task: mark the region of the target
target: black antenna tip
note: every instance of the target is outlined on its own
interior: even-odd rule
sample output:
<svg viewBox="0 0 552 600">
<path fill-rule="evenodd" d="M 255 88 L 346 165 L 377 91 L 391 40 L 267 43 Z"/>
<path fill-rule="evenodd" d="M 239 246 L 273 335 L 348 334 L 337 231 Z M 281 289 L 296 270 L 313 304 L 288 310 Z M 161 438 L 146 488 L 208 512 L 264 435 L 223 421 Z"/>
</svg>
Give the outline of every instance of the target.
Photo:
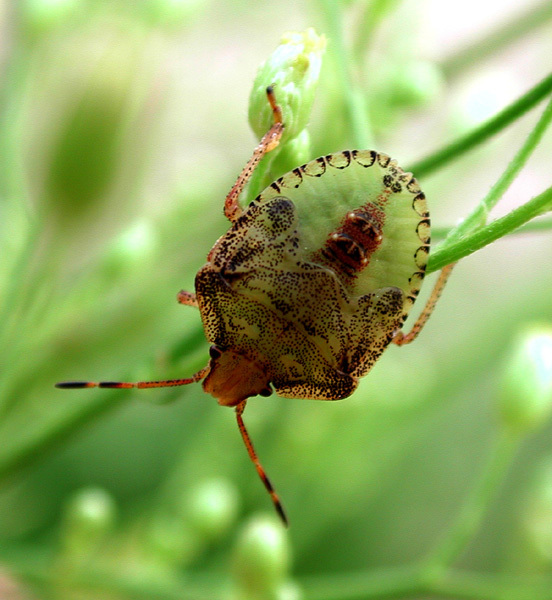
<svg viewBox="0 0 552 600">
<path fill-rule="evenodd" d="M 59 382 L 55 384 L 55 388 L 66 389 L 80 389 L 85 388 L 92 387 L 90 382 L 80 381 L 67 381 L 63 382 Z"/>
</svg>

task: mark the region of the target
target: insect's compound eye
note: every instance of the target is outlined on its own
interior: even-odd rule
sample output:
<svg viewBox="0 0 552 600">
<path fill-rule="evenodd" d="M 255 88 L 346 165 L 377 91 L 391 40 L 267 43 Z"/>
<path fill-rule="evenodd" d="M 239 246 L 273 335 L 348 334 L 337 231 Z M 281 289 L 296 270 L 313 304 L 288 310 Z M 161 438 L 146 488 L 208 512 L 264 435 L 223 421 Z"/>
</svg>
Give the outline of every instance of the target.
<svg viewBox="0 0 552 600">
<path fill-rule="evenodd" d="M 218 359 L 222 355 L 222 351 L 219 347 L 215 345 L 211 345 L 209 349 L 209 354 L 212 359 Z"/>
<path fill-rule="evenodd" d="M 272 395 L 273 391 L 270 387 L 266 387 L 268 388 L 265 388 L 259 392 L 259 395 L 264 397 L 268 397 Z"/>
</svg>

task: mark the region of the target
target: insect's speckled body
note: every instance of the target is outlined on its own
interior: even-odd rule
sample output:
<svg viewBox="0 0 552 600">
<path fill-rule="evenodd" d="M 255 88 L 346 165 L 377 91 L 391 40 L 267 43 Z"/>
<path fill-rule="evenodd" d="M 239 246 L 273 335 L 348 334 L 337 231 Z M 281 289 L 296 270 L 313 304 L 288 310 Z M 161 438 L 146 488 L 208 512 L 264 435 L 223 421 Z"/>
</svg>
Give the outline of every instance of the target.
<svg viewBox="0 0 552 600">
<path fill-rule="evenodd" d="M 229 232 L 218 240 L 196 278 L 196 293 L 207 337 L 217 347 L 242 356 L 241 371 L 251 364 L 256 393 L 272 384 L 279 396 L 333 400 L 348 397 L 357 386 L 357 378 L 366 374 L 401 326 L 416 297 L 423 279 L 429 248 L 429 217 L 424 196 L 412 175 L 404 172 L 388 156 L 371 151 L 346 151 L 314 160 L 283 176 L 264 190 L 233 224 Z M 235 397 L 236 385 L 232 386 L 232 393 L 221 398 L 222 376 L 215 373 L 219 363 L 226 377 L 223 356 L 205 380 L 206 389 L 216 394 L 222 404 L 236 404 L 245 398 Z M 232 355 L 234 369 L 240 362 Z"/>
<path fill-rule="evenodd" d="M 270 185 L 244 211 L 239 204 L 239 195 L 262 157 L 278 146 L 285 125 L 271 86 L 266 90 L 275 122 L 263 138 L 225 200 L 224 213 L 233 225 L 215 244 L 195 279 L 196 294 L 180 291 L 178 302 L 199 308 L 207 339 L 212 343 L 208 365 L 187 379 L 128 383 L 75 381 L 56 384 L 63 388 L 140 388 L 184 385 L 202 380 L 205 391 L 213 395 L 222 405 L 235 407 L 238 425 L 249 454 L 283 521 L 287 523 L 283 508 L 256 455 L 242 418 L 247 398 L 257 395 L 269 396 L 274 388 L 280 396 L 329 400 L 343 399 L 351 394 L 391 341 L 400 345 L 413 341 L 426 322 L 453 266 L 445 267 L 426 307 L 410 332 L 404 335 L 400 329 L 417 296 L 424 277 L 429 250 L 430 223 L 424 195 L 412 175 L 402 171 L 388 155 L 367 150 L 345 151 L 321 157 L 289 172 Z"/>
</svg>

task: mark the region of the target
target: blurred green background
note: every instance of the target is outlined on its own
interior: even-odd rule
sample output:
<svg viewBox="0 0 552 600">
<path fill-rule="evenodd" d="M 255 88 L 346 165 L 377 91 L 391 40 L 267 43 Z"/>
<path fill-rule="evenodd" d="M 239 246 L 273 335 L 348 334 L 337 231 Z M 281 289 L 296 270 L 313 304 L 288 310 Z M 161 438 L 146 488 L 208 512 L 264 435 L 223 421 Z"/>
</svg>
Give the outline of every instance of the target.
<svg viewBox="0 0 552 600">
<path fill-rule="evenodd" d="M 342 32 L 355 91 L 364 99 L 371 144 L 406 167 L 499 111 L 548 74 L 552 52 L 551 3 L 400 1 L 224 2 L 220 0 L 3 0 L 0 4 L 0 376 L 0 598 L 322 599 L 390 597 L 419 598 L 501 598 L 506 585 L 513 597 L 552 597 L 552 501 L 552 425 L 542 417 L 515 449 L 489 495 L 482 525 L 467 539 L 454 567 L 488 576 L 478 587 L 416 588 L 409 578 L 402 594 L 395 589 L 403 565 L 416 565 L 446 534 L 466 503 L 503 429 L 498 406 L 520 335 L 530 327 L 548 328 L 552 319 L 552 244 L 550 228 L 508 236 L 459 263 L 431 320 L 415 345 L 389 349 L 352 398 L 334 403 L 257 398 L 250 401 L 244 417 L 262 462 L 286 505 L 292 528 L 283 532 L 242 445 L 232 411 L 221 408 L 197 386 L 170 390 L 55 390 L 54 382 L 67 379 L 140 380 L 190 376 L 207 362 L 208 351 L 197 310 L 177 305 L 176 292 L 189 290 L 213 243 L 229 227 L 222 213 L 224 198 L 257 142 L 247 123 L 247 103 L 255 72 L 288 31 L 312 27 L 329 39 L 310 126 L 311 157 L 356 145 L 348 124 L 341 58 L 345 55 L 334 32 Z M 470 212 L 502 172 L 539 117 L 539 107 L 482 146 L 420 182 L 428 198 L 433 225 L 442 232 Z M 549 131 L 495 212 L 501 216 L 549 186 L 552 138 Z"/>
</svg>

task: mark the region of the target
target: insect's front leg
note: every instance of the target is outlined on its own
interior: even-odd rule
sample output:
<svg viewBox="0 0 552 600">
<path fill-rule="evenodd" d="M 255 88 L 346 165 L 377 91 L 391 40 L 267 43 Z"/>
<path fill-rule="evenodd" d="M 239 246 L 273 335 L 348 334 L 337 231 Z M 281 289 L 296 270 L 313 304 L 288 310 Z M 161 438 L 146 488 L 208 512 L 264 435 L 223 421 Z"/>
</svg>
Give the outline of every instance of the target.
<svg viewBox="0 0 552 600">
<path fill-rule="evenodd" d="M 267 97 L 273 113 L 274 123 L 267 133 L 264 135 L 259 144 L 255 149 L 252 156 L 238 177 L 234 185 L 226 197 L 224 207 L 224 214 L 232 223 L 240 216 L 243 211 L 238 202 L 240 194 L 264 155 L 277 147 L 280 141 L 283 131 L 284 125 L 282 121 L 282 112 L 280 107 L 276 102 L 273 87 L 269 86 L 267 89 Z"/>
<path fill-rule="evenodd" d="M 181 290 L 177 295 L 177 300 L 180 304 L 194 307 L 198 307 L 197 299 L 195 293 L 185 291 Z"/>
</svg>

